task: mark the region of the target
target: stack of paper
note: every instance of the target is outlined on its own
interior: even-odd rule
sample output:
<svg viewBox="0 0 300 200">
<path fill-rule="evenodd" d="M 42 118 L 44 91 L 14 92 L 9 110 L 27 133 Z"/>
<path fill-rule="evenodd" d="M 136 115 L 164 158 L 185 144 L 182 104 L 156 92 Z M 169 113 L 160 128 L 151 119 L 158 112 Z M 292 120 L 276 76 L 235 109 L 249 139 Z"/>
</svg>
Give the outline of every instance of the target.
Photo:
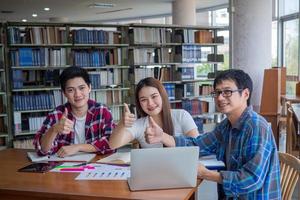
<svg viewBox="0 0 300 200">
<path fill-rule="evenodd" d="M 211 170 L 220 170 L 225 169 L 225 165 L 223 161 L 221 161 L 217 160 L 215 155 L 210 155 L 208 156 L 204 156 L 199 158 L 198 163 L 203 165 L 207 168 Z"/>
<path fill-rule="evenodd" d="M 32 162 L 49 161 L 79 161 L 88 162 L 92 160 L 95 156 L 97 154 L 91 153 L 80 153 L 73 155 L 65 157 L 58 157 L 56 154 L 47 156 L 38 156 L 36 152 L 27 152 L 28 157 L 29 157 Z"/>
</svg>

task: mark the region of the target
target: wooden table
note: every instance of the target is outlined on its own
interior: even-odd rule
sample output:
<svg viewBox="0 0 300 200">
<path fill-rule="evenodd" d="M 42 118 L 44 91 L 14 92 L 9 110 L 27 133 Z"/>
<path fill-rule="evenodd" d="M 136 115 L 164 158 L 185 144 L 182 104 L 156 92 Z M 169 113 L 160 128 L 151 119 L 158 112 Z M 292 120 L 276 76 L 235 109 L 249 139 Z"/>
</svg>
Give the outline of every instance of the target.
<svg viewBox="0 0 300 200">
<path fill-rule="evenodd" d="M 300 124 L 300 103 L 293 103 L 292 105 L 291 103 L 292 110 L 294 115 L 297 122 L 297 126 L 295 127 L 296 129 L 297 134 L 300 135 L 300 128 L 299 130 Z"/>
<path fill-rule="evenodd" d="M 109 200 L 120 199 L 137 199 L 174 200 L 179 199 L 181 200 L 194 199 L 197 187 L 193 188 L 174 189 L 145 191 L 131 192 L 128 187 L 127 181 L 76 181 L 75 178 L 79 173 L 56 173 L 52 172 L 42 173 L 31 173 L 17 172 L 18 169 L 30 163 L 26 155 L 27 150 L 13 149 L 7 149 L 0 152 L 0 198 L 4 200 L 13 200 L 18 199 L 27 200 L 31 199 L 42 200 L 50 200 L 57 199 L 61 200 L 66 199 L 71 200 L 94 200 L 105 199 Z M 102 156 L 98 156 L 94 159 L 97 160 Z M 202 180 L 198 180 L 199 185 Z"/>
</svg>

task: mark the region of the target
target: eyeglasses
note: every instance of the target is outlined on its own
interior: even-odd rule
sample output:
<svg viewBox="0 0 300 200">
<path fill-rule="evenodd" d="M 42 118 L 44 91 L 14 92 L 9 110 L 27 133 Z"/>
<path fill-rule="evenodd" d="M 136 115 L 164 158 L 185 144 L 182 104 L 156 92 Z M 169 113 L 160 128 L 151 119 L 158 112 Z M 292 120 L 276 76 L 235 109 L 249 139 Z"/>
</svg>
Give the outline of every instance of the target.
<svg viewBox="0 0 300 200">
<path fill-rule="evenodd" d="M 211 93 L 211 96 L 215 98 L 220 96 L 221 95 L 224 97 L 231 97 L 232 95 L 232 93 L 236 92 L 240 92 L 244 89 L 229 90 L 231 89 L 227 89 L 223 90 L 217 90 Z"/>
</svg>

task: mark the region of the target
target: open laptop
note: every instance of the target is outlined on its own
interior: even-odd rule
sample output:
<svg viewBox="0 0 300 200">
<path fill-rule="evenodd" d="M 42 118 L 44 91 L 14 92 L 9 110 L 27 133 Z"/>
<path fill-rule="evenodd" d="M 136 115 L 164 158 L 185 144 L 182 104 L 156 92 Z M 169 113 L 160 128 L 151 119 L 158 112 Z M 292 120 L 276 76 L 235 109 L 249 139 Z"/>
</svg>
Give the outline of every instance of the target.
<svg viewBox="0 0 300 200">
<path fill-rule="evenodd" d="M 195 187 L 197 182 L 197 167 L 199 152 L 199 147 L 185 147 L 163 148 L 135 149 L 131 150 L 131 165 L 130 169 L 131 177 L 127 180 L 131 191 L 141 190 L 164 189 L 170 188 L 174 188 Z"/>
</svg>

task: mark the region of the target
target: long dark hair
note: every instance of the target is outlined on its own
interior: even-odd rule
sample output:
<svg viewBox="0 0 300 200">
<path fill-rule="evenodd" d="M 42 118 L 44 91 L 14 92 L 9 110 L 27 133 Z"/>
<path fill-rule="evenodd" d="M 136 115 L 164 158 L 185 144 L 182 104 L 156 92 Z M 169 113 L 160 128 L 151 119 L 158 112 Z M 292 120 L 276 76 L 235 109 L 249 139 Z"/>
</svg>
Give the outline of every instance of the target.
<svg viewBox="0 0 300 200">
<path fill-rule="evenodd" d="M 159 80 L 156 79 L 152 77 L 149 77 L 142 79 L 137 85 L 135 93 L 136 108 L 139 116 L 142 117 L 148 116 L 147 115 L 143 110 L 140 104 L 139 99 L 139 94 L 140 90 L 144 87 L 152 87 L 156 88 L 159 92 L 162 99 L 162 116 L 163 126 L 162 128 L 164 132 L 170 135 L 174 135 L 174 127 L 172 121 L 170 108 L 170 104 L 169 102 L 167 93 L 164 87 Z"/>
</svg>

